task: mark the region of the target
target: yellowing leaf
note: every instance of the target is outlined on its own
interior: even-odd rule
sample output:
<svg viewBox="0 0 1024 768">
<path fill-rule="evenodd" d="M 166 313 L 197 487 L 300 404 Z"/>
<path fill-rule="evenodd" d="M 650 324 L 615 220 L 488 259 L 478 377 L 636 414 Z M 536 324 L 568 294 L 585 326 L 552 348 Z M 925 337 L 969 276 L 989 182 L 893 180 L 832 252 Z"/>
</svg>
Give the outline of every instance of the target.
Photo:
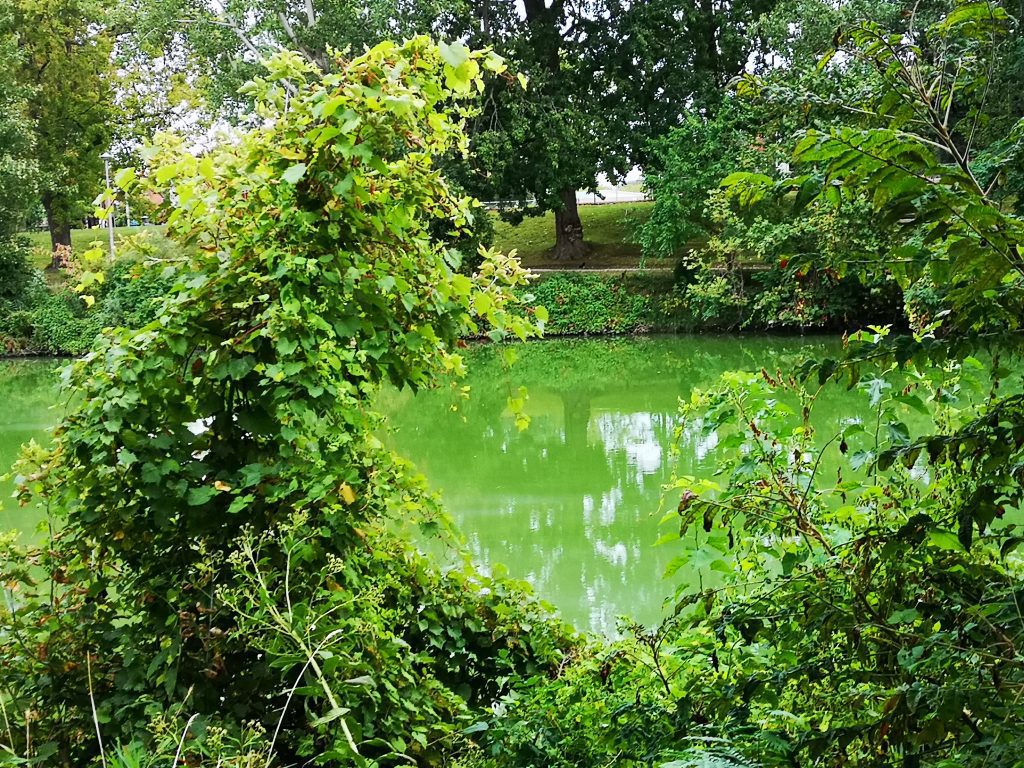
<svg viewBox="0 0 1024 768">
<path fill-rule="evenodd" d="M 356 495 L 354 491 L 348 483 L 342 483 L 339 489 L 340 494 L 345 503 L 349 505 L 353 504 L 356 499 Z"/>
<path fill-rule="evenodd" d="M 206 157 L 198 163 L 198 170 L 200 174 L 208 183 L 213 184 L 215 180 L 215 170 L 213 162 L 210 157 Z"/>
<path fill-rule="evenodd" d="M 117 187 L 124 189 L 130 185 L 136 178 L 136 170 L 130 167 L 121 169 L 115 174 L 114 182 Z"/>
</svg>

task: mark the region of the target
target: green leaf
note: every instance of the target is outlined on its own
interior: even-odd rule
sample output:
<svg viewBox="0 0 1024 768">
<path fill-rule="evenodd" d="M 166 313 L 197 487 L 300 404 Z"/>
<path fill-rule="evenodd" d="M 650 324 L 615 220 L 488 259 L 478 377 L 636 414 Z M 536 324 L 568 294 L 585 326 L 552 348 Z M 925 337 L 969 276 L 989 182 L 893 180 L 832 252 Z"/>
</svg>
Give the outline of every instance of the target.
<svg viewBox="0 0 1024 768">
<path fill-rule="evenodd" d="M 892 624 L 912 623 L 921 617 L 919 613 L 915 608 L 909 608 L 895 611 L 887 618 L 887 623 Z"/>
<path fill-rule="evenodd" d="M 337 707 L 332 709 L 324 715 L 312 721 L 311 726 L 316 727 L 328 724 L 342 717 L 352 711 L 348 708 L 344 707 Z"/>
<path fill-rule="evenodd" d="M 129 167 L 118 170 L 114 178 L 114 184 L 123 190 L 136 180 L 136 172 L 134 168 Z"/>
<path fill-rule="evenodd" d="M 1024 536 L 1010 536 L 1002 544 L 1000 548 L 1000 553 L 1001 557 L 1005 558 L 1024 542 Z"/>
<path fill-rule="evenodd" d="M 205 504 L 219 492 L 212 486 L 201 486 L 194 488 L 190 488 L 187 494 L 186 500 L 188 505 L 193 506 L 199 506 Z"/>
<path fill-rule="evenodd" d="M 964 551 L 963 547 L 957 535 L 951 531 L 941 530 L 933 530 L 928 533 L 928 540 L 935 546 L 941 549 L 951 551 Z"/>
<path fill-rule="evenodd" d="M 154 176 L 157 183 L 163 184 L 176 176 L 178 172 L 178 168 L 177 164 L 170 164 L 159 167 Z"/>
<path fill-rule="evenodd" d="M 282 180 L 290 184 L 294 185 L 305 175 L 307 168 L 306 164 L 302 163 L 298 163 L 288 168 L 282 175 Z"/>
<path fill-rule="evenodd" d="M 357 677 L 351 678 L 344 681 L 346 684 L 356 686 L 371 686 L 375 685 L 374 679 L 368 675 L 363 675 Z"/>
</svg>

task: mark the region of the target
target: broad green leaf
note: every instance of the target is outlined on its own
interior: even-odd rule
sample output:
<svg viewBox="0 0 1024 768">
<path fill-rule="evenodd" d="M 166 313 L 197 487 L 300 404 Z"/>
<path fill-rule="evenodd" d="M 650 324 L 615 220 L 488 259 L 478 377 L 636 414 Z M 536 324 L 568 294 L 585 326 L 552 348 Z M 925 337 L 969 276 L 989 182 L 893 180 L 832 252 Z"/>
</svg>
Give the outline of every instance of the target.
<svg viewBox="0 0 1024 768">
<path fill-rule="evenodd" d="M 305 175 L 307 168 L 306 164 L 302 163 L 298 163 L 289 167 L 282 175 L 282 180 L 290 184 L 294 185 Z"/>
</svg>

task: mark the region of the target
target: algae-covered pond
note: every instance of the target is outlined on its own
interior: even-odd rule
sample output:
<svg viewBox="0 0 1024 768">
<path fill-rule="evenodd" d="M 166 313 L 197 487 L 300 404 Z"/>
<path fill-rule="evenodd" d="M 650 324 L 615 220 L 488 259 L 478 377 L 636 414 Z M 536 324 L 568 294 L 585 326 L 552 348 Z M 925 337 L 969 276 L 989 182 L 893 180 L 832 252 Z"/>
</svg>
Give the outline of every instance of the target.
<svg viewBox="0 0 1024 768">
<path fill-rule="evenodd" d="M 699 578 L 705 564 L 698 546 L 688 553 L 691 564 L 668 582 L 661 577 L 666 564 L 679 553 L 680 543 L 656 546 L 662 487 L 674 463 L 683 473 L 713 475 L 707 444 L 684 432 L 678 457 L 670 455 L 679 397 L 688 397 L 694 387 L 707 387 L 725 370 L 770 368 L 838 345 L 835 340 L 812 338 L 698 336 L 546 341 L 518 347 L 518 361 L 509 371 L 495 346 L 476 346 L 467 351 L 470 397 L 463 401 L 451 387 L 420 393 L 386 391 L 380 404 L 395 426 L 390 443 L 423 471 L 464 533 L 473 558 L 485 568 L 503 564 L 511 575 L 527 580 L 578 627 L 611 633 L 621 613 L 652 623 L 660 614 L 663 602 L 680 578 Z M 0 467 L 9 468 L 21 444 L 31 438 L 45 439 L 47 428 L 58 420 L 56 363 L 52 361 L 0 361 Z M 41 516 L 38 510 L 18 508 L 10 498 L 10 483 L 0 486 L 0 528 L 31 532 Z M 836 422 L 864 407 L 863 396 L 836 388 L 815 412 L 822 422 Z M 528 430 L 519 431 L 507 406 L 509 393 L 527 387 L 526 411 L 532 420 Z"/>
</svg>

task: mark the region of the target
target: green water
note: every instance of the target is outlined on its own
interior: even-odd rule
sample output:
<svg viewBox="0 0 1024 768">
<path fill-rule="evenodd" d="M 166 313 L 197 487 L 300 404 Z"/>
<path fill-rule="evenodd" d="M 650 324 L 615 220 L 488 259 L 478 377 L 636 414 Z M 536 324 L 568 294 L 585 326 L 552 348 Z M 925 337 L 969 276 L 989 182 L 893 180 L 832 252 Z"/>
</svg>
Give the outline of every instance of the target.
<svg viewBox="0 0 1024 768">
<path fill-rule="evenodd" d="M 482 346 L 467 351 L 471 397 L 463 402 L 450 387 L 423 393 L 388 391 L 381 400 L 396 429 L 391 444 L 419 467 L 438 490 L 465 535 L 473 558 L 484 567 L 504 563 L 511 575 L 527 579 L 576 626 L 613 633 L 618 615 L 628 614 L 644 622 L 655 622 L 679 578 L 702 579 L 704 561 L 699 549 L 690 553 L 693 562 L 670 582 L 661 578 L 666 563 L 680 553 L 678 544 L 656 547 L 661 487 L 671 470 L 670 449 L 678 400 L 694 388 L 710 385 L 722 371 L 739 368 L 758 370 L 837 346 L 835 340 L 703 336 L 551 341 L 518 346 L 519 360 L 509 372 L 501 363 L 497 348 Z M 0 467 L 10 466 L 22 441 L 43 435 L 60 415 L 49 407 L 56 397 L 56 363 L 0 361 Z M 863 398 L 837 388 L 833 398 L 818 404 L 819 428 L 827 428 L 864 407 Z M 714 471 L 706 456 L 711 447 L 684 433 L 678 469 L 688 474 L 711 475 Z M 17 508 L 10 500 L 10 484 L 0 486 L 0 529 L 32 530 L 39 512 Z M 519 433 L 506 406 L 511 389 L 527 386 L 530 429 Z"/>
<path fill-rule="evenodd" d="M 60 418 L 53 406 L 58 390 L 57 372 L 64 363 L 47 360 L 0 360 L 0 477 L 7 473 L 16 459 L 22 445 L 32 439 L 42 441 L 46 439 L 48 429 Z M 0 480 L 0 531 L 17 530 L 28 536 L 33 534 L 40 519 L 38 510 L 19 507 L 12 498 L 13 483 Z"/>
<path fill-rule="evenodd" d="M 551 341 L 520 346 L 517 364 L 507 373 L 494 346 L 478 348 L 469 356 L 471 397 L 463 403 L 451 390 L 389 393 L 384 403 L 395 427 L 394 446 L 417 465 L 438 490 L 465 535 L 473 558 L 480 564 L 504 563 L 513 576 L 526 578 L 576 626 L 612 634 L 622 613 L 651 624 L 661 615 L 663 602 L 680 578 L 702 579 L 710 562 L 699 549 L 688 553 L 693 562 L 670 582 L 662 578 L 666 564 L 680 553 L 679 544 L 658 546 L 662 486 L 672 469 L 670 452 L 679 397 L 688 397 L 693 387 L 708 387 L 724 370 L 772 368 L 811 353 L 839 349 L 834 340 L 703 336 Z M 685 474 L 709 476 L 715 472 L 707 454 L 713 446 L 701 442 L 695 430 L 682 435 L 678 469 Z M 828 428 L 866 404 L 862 396 L 839 389 L 818 406 L 819 427 Z M 522 384 L 528 388 L 529 429 L 519 433 L 506 406 L 509 392 Z"/>
</svg>

